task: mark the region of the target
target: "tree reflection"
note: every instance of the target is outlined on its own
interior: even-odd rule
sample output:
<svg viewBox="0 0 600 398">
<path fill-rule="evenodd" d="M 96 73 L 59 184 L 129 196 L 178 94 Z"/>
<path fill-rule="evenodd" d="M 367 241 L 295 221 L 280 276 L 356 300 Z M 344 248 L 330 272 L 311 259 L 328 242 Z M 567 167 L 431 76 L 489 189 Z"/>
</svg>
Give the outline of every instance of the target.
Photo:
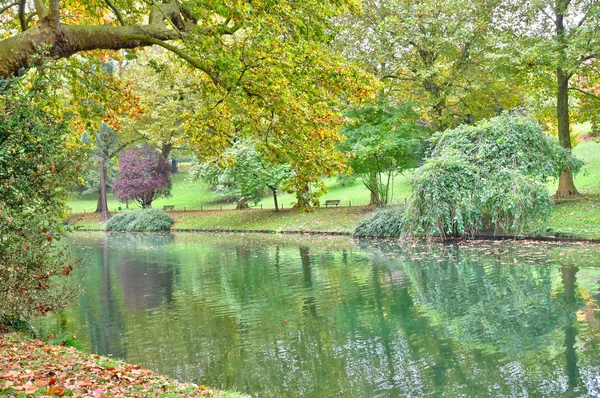
<svg viewBox="0 0 600 398">
<path fill-rule="evenodd" d="M 574 394 L 580 394 L 598 364 L 598 346 L 589 344 L 587 371 L 583 372 L 577 341 L 589 337 L 578 332 L 577 311 L 582 307 L 581 290 L 577 285 L 577 266 L 560 266 L 552 248 L 541 250 L 512 249 L 512 245 L 464 247 L 458 245 L 401 247 L 378 242 L 362 243 L 359 251 L 349 240 L 316 244 L 303 237 L 267 244 L 257 237 L 194 235 L 183 241 L 138 238 L 131 242 L 110 238 L 110 245 L 97 243 L 98 263 L 91 275 L 76 324 L 88 317 L 91 345 L 182 379 L 268 397 L 291 396 L 483 396 L 560 395 L 568 388 Z M 94 330 L 108 331 L 103 337 Z"/>
</svg>

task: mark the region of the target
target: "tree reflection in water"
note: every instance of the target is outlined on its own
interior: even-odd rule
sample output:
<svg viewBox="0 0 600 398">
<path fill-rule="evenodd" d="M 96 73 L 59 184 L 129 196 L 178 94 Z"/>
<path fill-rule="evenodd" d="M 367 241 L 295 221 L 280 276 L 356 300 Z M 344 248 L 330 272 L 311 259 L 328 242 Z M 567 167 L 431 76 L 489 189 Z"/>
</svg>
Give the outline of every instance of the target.
<svg viewBox="0 0 600 398">
<path fill-rule="evenodd" d="M 181 379 L 219 387 L 230 387 L 261 396 L 459 396 L 582 395 L 597 388 L 595 375 L 599 373 L 596 314 L 599 273 L 588 272 L 585 286 L 577 286 L 578 271 L 595 266 L 594 248 L 577 247 L 577 258 L 591 258 L 582 262 L 560 254 L 571 249 L 560 246 L 504 244 L 401 246 L 374 241 L 356 243 L 347 238 L 328 238 L 182 234 L 166 237 L 77 236 L 74 244 L 93 256 L 85 281 L 86 291 L 79 303 L 62 314 L 62 325 L 79 334 L 93 352 L 116 355 Z M 578 321 L 577 313 L 585 307 L 591 315 Z"/>
</svg>

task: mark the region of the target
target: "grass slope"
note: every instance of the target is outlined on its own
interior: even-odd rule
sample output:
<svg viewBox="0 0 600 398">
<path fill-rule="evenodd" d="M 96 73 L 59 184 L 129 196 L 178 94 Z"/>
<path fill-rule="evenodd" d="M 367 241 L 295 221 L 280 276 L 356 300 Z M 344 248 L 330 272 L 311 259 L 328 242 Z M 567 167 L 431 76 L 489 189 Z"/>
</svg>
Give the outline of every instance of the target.
<svg viewBox="0 0 600 398">
<path fill-rule="evenodd" d="M 230 210 L 218 211 L 202 211 L 174 212 L 170 213 L 175 220 L 174 229 L 212 229 L 235 230 L 303 231 L 326 232 L 352 232 L 354 228 L 371 210 L 364 207 L 347 207 L 343 208 L 320 208 L 310 213 L 306 213 L 291 209 L 276 212 L 272 210 L 249 209 L 242 211 Z M 99 216 L 95 214 L 78 214 L 73 219 L 77 226 L 86 229 L 103 229 Z"/>
<path fill-rule="evenodd" d="M 225 203 L 212 192 L 207 185 L 201 182 L 190 182 L 186 180 L 187 173 L 183 172 L 174 175 L 172 197 L 157 200 L 154 204 L 154 208 L 160 208 L 164 205 L 175 205 L 175 210 L 192 209 L 202 209 L 211 211 L 173 212 L 176 223 L 173 228 L 192 229 L 240 229 L 329 231 L 344 232 L 351 232 L 359 221 L 371 211 L 363 207 L 369 202 L 369 193 L 359 179 L 349 186 L 338 187 L 334 178 L 324 180 L 329 192 L 321 198 L 322 203 L 329 199 L 339 199 L 345 207 L 351 202 L 352 208 L 317 209 L 312 213 L 301 213 L 290 209 L 295 197 L 290 194 L 281 194 L 278 201 L 284 205 L 285 210 L 281 212 L 252 210 L 244 211 L 233 211 L 234 203 Z M 548 234 L 563 236 L 589 238 L 600 238 L 600 144 L 589 141 L 578 143 L 574 150 L 574 154 L 585 162 L 584 170 L 575 178 L 576 185 L 582 194 L 579 198 L 557 202 L 549 223 Z M 96 209 L 96 195 L 83 195 L 68 202 L 75 213 L 90 212 Z M 398 176 L 394 182 L 393 203 L 402 203 L 410 195 L 406 176 Z M 77 224 L 84 228 L 93 229 L 102 229 L 97 215 L 88 214 L 84 216 L 76 215 Z M 265 197 L 261 202 L 263 209 L 273 209 L 273 201 L 271 197 Z M 109 209 L 115 209 L 121 205 L 109 194 Z M 557 189 L 557 181 L 553 181 L 548 188 L 552 194 Z M 218 211 L 222 205 L 224 211 Z"/>
</svg>

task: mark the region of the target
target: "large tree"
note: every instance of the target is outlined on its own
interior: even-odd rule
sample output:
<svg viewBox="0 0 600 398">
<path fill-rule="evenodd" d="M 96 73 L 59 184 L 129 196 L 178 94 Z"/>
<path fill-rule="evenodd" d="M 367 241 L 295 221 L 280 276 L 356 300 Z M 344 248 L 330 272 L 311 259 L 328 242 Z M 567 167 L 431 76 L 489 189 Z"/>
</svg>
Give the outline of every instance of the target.
<svg viewBox="0 0 600 398">
<path fill-rule="evenodd" d="M 56 58 L 64 58 L 79 52 L 102 49 L 117 50 L 156 45 L 165 48 L 192 67 L 200 85 L 202 111 L 188 115 L 184 127 L 192 148 L 203 157 L 214 157 L 240 137 L 249 135 L 257 137 L 266 153 L 287 153 L 297 176 L 295 184 L 299 191 L 310 184 L 318 189 L 311 191 L 307 203 L 315 203 L 314 197 L 325 188 L 319 181 L 320 175 L 334 175 L 343 168 L 344 157 L 335 151 L 335 143 L 340 139 L 338 128 L 341 121 L 339 106 L 346 102 L 359 101 L 369 95 L 369 77 L 348 63 L 328 45 L 335 31 L 331 18 L 352 9 L 354 2 L 344 0 L 268 1 L 203 1 L 199 0 L 140 3 L 110 0 L 103 2 L 62 2 L 51 0 L 47 7 L 42 0 L 36 0 L 31 4 L 26 0 L 5 9 L 2 17 L 7 21 L 1 32 L 6 38 L 0 42 L 0 76 L 13 74 L 28 66 L 35 57 L 47 55 Z M 25 21 L 21 23 L 20 15 L 25 14 Z"/>
<path fill-rule="evenodd" d="M 502 2 L 501 12 L 495 17 L 501 40 L 498 53 L 506 55 L 503 64 L 523 79 L 524 85 L 529 86 L 529 94 L 533 93 L 539 104 L 547 104 L 549 98 L 554 98 L 552 125 L 555 127 L 561 146 L 570 152 L 572 148 L 571 126 L 572 122 L 571 108 L 573 99 L 579 96 L 593 96 L 594 82 L 598 75 L 595 62 L 600 52 L 600 37 L 598 30 L 600 23 L 600 2 L 596 0 L 536 0 L 519 2 Z M 561 173 L 556 197 L 566 197 L 579 194 L 573 180 L 573 171 L 567 168 Z"/>
</svg>

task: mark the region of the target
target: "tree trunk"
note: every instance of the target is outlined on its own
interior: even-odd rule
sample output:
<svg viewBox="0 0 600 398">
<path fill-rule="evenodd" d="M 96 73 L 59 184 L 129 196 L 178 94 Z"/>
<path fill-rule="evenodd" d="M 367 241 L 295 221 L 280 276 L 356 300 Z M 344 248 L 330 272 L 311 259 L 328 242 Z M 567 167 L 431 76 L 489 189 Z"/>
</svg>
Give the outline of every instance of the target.
<svg viewBox="0 0 600 398">
<path fill-rule="evenodd" d="M 105 159 L 101 156 L 100 163 L 100 192 L 99 199 L 101 203 L 101 220 L 104 222 L 108 220 L 110 215 L 108 211 L 107 201 L 106 194 L 106 168 Z"/>
<path fill-rule="evenodd" d="M 310 200 L 311 198 L 309 185 L 307 184 L 300 189 L 296 189 L 296 203 L 294 207 L 302 210 L 306 210 L 310 211 L 312 205 Z"/>
<path fill-rule="evenodd" d="M 382 202 L 380 197 L 378 188 L 377 173 L 373 172 L 369 174 L 368 182 L 364 184 L 370 192 L 370 199 L 369 206 L 382 207 Z"/>
<path fill-rule="evenodd" d="M 173 144 L 164 142 L 161 145 L 161 155 L 167 162 L 168 160 L 168 158 L 173 148 Z"/>
<path fill-rule="evenodd" d="M 569 152 L 572 150 L 570 132 L 570 127 L 568 97 L 569 76 L 560 67 L 557 70 L 557 81 L 558 85 L 557 102 L 558 137 L 561 146 Z M 579 194 L 574 184 L 573 173 L 571 169 L 567 169 L 562 171 L 559 181 L 558 189 L 555 196 L 559 198 L 571 197 Z"/>
<path fill-rule="evenodd" d="M 247 209 L 249 208 L 248 201 L 251 199 L 247 198 L 241 198 L 237 203 L 236 210 L 242 210 Z"/>
<path fill-rule="evenodd" d="M 572 149 L 571 143 L 570 128 L 568 94 L 570 74 L 560 66 L 557 69 L 557 113 L 558 137 L 560 145 L 570 153 Z M 555 196 L 561 198 L 579 195 L 573 180 L 573 172 L 569 169 L 564 169 L 560 177 L 558 189 Z M 555 22 L 557 38 L 561 47 L 561 56 L 563 62 L 566 57 L 565 31 L 564 22 L 564 9 L 557 9 Z"/>
<path fill-rule="evenodd" d="M 382 207 L 382 204 L 380 199 L 379 194 L 376 188 L 372 190 L 370 190 L 370 199 L 369 206 Z"/>
<path fill-rule="evenodd" d="M 141 205 L 143 209 L 146 209 L 151 208 L 154 196 L 154 191 L 151 192 L 144 197 L 142 199 Z"/>
<path fill-rule="evenodd" d="M 269 188 L 272 190 L 274 201 L 275 211 L 278 212 L 279 210 L 278 205 L 277 190 L 272 188 Z"/>
<path fill-rule="evenodd" d="M 97 196 L 97 206 L 95 212 L 96 213 L 101 213 L 102 211 L 102 195 L 100 187 L 100 185 L 98 185 Z"/>
</svg>

